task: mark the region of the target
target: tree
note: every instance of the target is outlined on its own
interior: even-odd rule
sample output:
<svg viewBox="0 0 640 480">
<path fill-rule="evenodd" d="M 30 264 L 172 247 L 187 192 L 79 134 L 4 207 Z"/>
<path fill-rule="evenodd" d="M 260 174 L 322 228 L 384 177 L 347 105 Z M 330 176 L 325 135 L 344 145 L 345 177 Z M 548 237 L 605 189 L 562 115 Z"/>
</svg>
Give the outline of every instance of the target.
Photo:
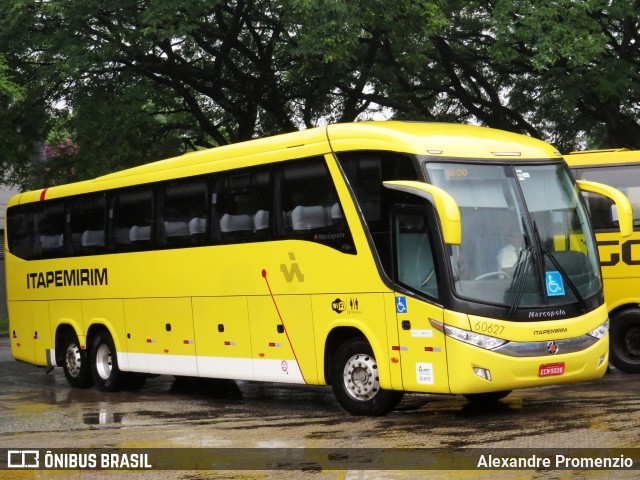
<svg viewBox="0 0 640 480">
<path fill-rule="evenodd" d="M 409 56 L 390 42 L 388 46 L 388 62 L 397 66 L 396 75 L 385 94 L 400 118 L 429 118 L 429 111 L 438 119 L 480 123 L 488 126 L 527 134 L 553 143 L 563 152 L 581 148 L 610 148 L 619 147 L 640 148 L 640 127 L 638 120 L 640 105 L 640 2 L 624 0 L 593 0 L 578 2 L 574 0 L 508 1 L 477 0 L 465 1 L 451 0 L 439 3 L 448 22 L 444 31 L 420 39 L 421 49 L 414 49 Z"/>
<path fill-rule="evenodd" d="M 583 145 L 594 148 L 640 147 L 640 124 L 637 119 L 640 112 L 640 2 L 625 0 L 591 0 L 583 2 L 568 0 L 545 0 L 534 3 L 519 0 L 507 2 L 497 2 L 493 11 L 497 35 L 493 57 L 503 66 L 513 65 L 513 70 L 519 78 L 513 82 L 511 93 L 516 109 L 524 99 L 535 99 L 535 108 L 529 108 L 531 121 L 538 125 L 543 137 L 556 143 L 566 151 Z"/>
<path fill-rule="evenodd" d="M 26 89 L 14 81 L 14 75 L 6 61 L 5 56 L 0 53 L 0 109 L 3 113 L 0 117 L 0 164 L 0 183 L 9 184 L 19 184 L 28 169 L 28 162 L 25 161 L 33 151 L 33 143 L 39 137 L 33 134 L 38 123 L 37 118 L 39 111 L 37 106 L 30 105 L 26 97 Z"/>
<path fill-rule="evenodd" d="M 23 88 L 23 102 L 14 102 L 0 128 L 0 153 L 15 178 L 36 187 L 44 181 L 29 165 L 35 147 L 59 132 L 57 141 L 70 136 L 78 147 L 70 169 L 58 181 L 80 179 L 196 149 L 210 147 L 335 121 L 352 121 L 375 117 L 438 121 L 472 122 L 527 134 L 553 142 L 563 151 L 584 147 L 640 147 L 638 112 L 640 0 L 541 0 L 534 5 L 523 0 L 366 0 L 110 0 L 8 0 L 0 5 L 0 44 L 13 80 Z"/>
<path fill-rule="evenodd" d="M 61 106 L 73 112 L 67 127 L 76 131 L 78 146 L 75 174 L 82 179 L 107 170 L 149 161 L 153 155 L 168 155 L 189 149 L 227 144 L 261 135 L 290 131 L 329 120 L 350 121 L 368 111 L 382 84 L 377 78 L 385 75 L 378 71 L 382 37 L 393 31 L 390 26 L 418 29 L 424 36 L 444 22 L 434 4 L 404 0 L 392 4 L 379 0 L 364 2 L 331 2 L 250 0 L 246 1 L 174 0 L 165 1 L 87 0 L 81 3 L 71 0 L 13 1 L 1 8 L 3 23 L 0 38 L 5 41 L 13 63 L 30 89 L 27 97 L 41 103 L 49 113 Z M 52 128 L 46 122 L 34 131 L 48 132 Z"/>
<path fill-rule="evenodd" d="M 0 54 L 0 98 L 6 101 L 11 102 L 19 101 L 23 99 L 23 89 L 18 85 L 12 81 L 10 72 L 4 56 Z"/>
</svg>

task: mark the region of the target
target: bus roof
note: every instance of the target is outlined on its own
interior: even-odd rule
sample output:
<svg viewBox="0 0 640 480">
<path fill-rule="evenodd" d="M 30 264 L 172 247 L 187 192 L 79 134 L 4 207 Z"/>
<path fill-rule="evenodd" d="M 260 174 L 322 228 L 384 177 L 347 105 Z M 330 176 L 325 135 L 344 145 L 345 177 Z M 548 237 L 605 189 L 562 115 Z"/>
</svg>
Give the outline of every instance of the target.
<svg viewBox="0 0 640 480">
<path fill-rule="evenodd" d="M 190 176 L 229 169 L 325 154 L 331 151 L 372 150 L 382 150 L 425 155 L 434 155 L 452 158 L 470 158 L 497 159 L 505 156 L 513 160 L 524 159 L 544 159 L 560 156 L 554 148 L 543 141 L 510 132 L 477 126 L 442 123 L 391 121 L 370 121 L 354 123 L 335 124 L 198 151 L 112 173 L 90 180 L 25 193 L 12 199 L 9 204 L 24 203 L 108 189 Z"/>
<path fill-rule="evenodd" d="M 507 157 L 532 159 L 549 158 L 560 155 L 553 147 L 543 141 L 511 132 L 479 126 L 442 123 L 389 121 L 385 122 L 368 122 L 328 125 L 328 135 L 334 151 L 344 151 L 370 149 L 390 150 L 423 155 L 440 155 L 444 157 L 493 159 Z"/>
<path fill-rule="evenodd" d="M 616 164 L 640 163 L 640 151 L 636 150 L 620 149 L 611 149 L 609 150 L 598 150 L 576 151 L 564 156 L 566 162 L 570 167 L 587 166 L 610 165 Z"/>
</svg>

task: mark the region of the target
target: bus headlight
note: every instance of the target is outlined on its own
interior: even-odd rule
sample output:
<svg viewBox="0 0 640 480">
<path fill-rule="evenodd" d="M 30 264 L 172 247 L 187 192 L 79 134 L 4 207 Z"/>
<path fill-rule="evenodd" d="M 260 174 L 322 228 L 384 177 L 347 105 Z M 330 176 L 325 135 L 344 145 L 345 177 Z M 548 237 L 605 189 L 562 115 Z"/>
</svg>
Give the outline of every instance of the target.
<svg viewBox="0 0 640 480">
<path fill-rule="evenodd" d="M 445 336 L 446 335 L 461 341 L 488 350 L 492 350 L 508 342 L 505 340 L 465 330 L 455 327 L 443 324 Z"/>
<path fill-rule="evenodd" d="M 609 329 L 609 320 L 608 318 L 605 322 L 595 329 L 587 333 L 589 335 L 598 339 L 601 339 L 608 333 Z"/>
</svg>

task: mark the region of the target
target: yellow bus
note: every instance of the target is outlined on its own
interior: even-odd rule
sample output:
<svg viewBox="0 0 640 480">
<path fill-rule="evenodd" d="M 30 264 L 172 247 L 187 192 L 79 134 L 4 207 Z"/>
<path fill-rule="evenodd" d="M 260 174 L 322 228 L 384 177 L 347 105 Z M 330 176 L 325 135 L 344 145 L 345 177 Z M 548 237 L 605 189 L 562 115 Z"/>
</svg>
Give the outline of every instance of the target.
<svg viewBox="0 0 640 480">
<path fill-rule="evenodd" d="M 367 122 L 333 125 L 192 153 L 82 182 L 23 193 L 11 199 L 7 214 L 6 267 L 12 353 L 16 359 L 42 366 L 61 366 L 72 387 L 96 386 L 106 391 L 137 387 L 151 374 L 324 385 L 330 384 L 340 405 L 353 414 L 381 415 L 395 407 L 405 391 L 464 395 L 473 400 L 500 399 L 513 389 L 596 379 L 604 375 L 608 362 L 608 321 L 595 242 L 579 191 L 559 153 L 539 140 L 477 126 L 403 122 Z M 583 181 L 579 188 L 606 194 L 617 203 L 623 234 L 631 230 L 628 199 L 611 187 Z M 501 253 L 511 240 L 519 244 Z"/>
<path fill-rule="evenodd" d="M 585 197 L 591 218 L 592 226 L 595 231 L 602 269 L 604 284 L 605 299 L 610 313 L 610 361 L 619 370 L 629 373 L 640 373 L 640 151 L 631 151 L 624 149 L 570 152 L 565 158 L 576 178 L 595 181 L 601 181 L 615 187 L 627 195 L 633 207 L 633 234 L 627 238 L 621 238 L 618 227 L 619 223 L 617 208 L 609 199 L 596 195 L 586 193 Z"/>
</svg>

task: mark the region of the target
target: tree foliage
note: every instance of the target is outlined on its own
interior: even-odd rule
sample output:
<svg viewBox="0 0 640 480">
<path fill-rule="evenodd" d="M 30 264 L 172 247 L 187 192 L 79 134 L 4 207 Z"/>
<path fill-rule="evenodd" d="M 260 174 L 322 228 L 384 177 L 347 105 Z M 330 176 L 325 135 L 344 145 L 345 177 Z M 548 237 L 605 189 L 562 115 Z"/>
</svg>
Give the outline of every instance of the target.
<svg viewBox="0 0 640 480">
<path fill-rule="evenodd" d="M 499 2 L 494 10 L 496 21 L 499 26 L 495 57 L 503 63 L 510 61 L 520 67 L 516 70 L 521 78 L 515 85 L 514 92 L 522 98 L 536 99 L 536 110 L 530 108 L 532 120 L 546 138 L 568 148 L 584 143 L 593 148 L 640 147 L 640 3 L 636 0 L 590 0 L 582 2 L 567 0 L 545 0 L 534 3 L 519 0 L 511 2 Z"/>
<path fill-rule="evenodd" d="M 0 121 L 0 157 L 5 178 L 31 186 L 81 179 L 188 151 L 326 123 L 390 117 L 416 120 L 470 122 L 520 132 L 554 142 L 563 152 L 580 147 L 640 147 L 640 71 L 640 0 L 468 0 L 162 0 L 5 0 L 0 7 L 0 102 L 6 114 Z M 78 150 L 63 163 L 32 163 L 35 152 L 71 137 Z"/>
</svg>

